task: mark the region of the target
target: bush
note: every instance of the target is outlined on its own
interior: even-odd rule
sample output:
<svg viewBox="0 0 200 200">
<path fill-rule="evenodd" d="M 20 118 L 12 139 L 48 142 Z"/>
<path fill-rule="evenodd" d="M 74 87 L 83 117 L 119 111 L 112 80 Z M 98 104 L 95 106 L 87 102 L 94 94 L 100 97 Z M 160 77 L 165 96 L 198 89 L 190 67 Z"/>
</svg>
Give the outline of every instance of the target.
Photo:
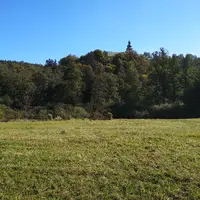
<svg viewBox="0 0 200 200">
<path fill-rule="evenodd" d="M 103 114 L 97 111 L 95 112 L 91 115 L 90 119 L 95 120 L 104 120 L 105 118 Z"/>
<path fill-rule="evenodd" d="M 108 112 L 107 116 L 109 120 L 112 120 L 113 118 L 113 114 L 110 112 Z"/>
<path fill-rule="evenodd" d="M 0 103 L 6 105 L 6 106 L 10 106 L 13 102 L 13 101 L 9 95 L 4 95 L 4 96 L 0 98 Z"/>
<path fill-rule="evenodd" d="M 44 120 L 44 121 L 48 120 L 48 111 L 45 109 L 41 109 L 43 110 L 40 110 L 37 116 L 37 119 L 40 120 Z"/>
<path fill-rule="evenodd" d="M 3 120 L 5 113 L 5 106 L 4 105 L 0 105 L 0 120 Z"/>
<path fill-rule="evenodd" d="M 135 111 L 135 118 L 140 119 L 144 119 L 149 118 L 149 113 L 146 109 L 145 111 Z"/>
<path fill-rule="evenodd" d="M 53 115 L 49 113 L 48 114 L 47 116 L 48 120 L 53 120 Z"/>
<path fill-rule="evenodd" d="M 59 116 L 56 116 L 54 119 L 57 121 L 61 121 L 63 119 Z"/>
<path fill-rule="evenodd" d="M 33 119 L 37 118 L 35 112 L 32 110 L 28 110 L 26 111 L 22 111 L 21 114 L 21 118 L 24 119 Z"/>
<path fill-rule="evenodd" d="M 68 120 L 72 118 L 80 119 L 89 118 L 90 116 L 90 114 L 82 107 L 74 107 L 71 105 L 59 104 L 55 106 L 53 110 L 53 114 L 54 118 L 58 116 L 65 120 L 68 119 Z"/>
<path fill-rule="evenodd" d="M 184 115 L 184 105 L 181 103 L 177 102 L 172 104 L 165 103 L 167 104 L 154 105 L 149 111 L 151 119 L 152 118 L 169 118 L 167 119 L 174 118 L 182 118 L 186 117 Z"/>
<path fill-rule="evenodd" d="M 67 112 L 67 108 L 66 105 L 62 104 L 58 104 L 54 107 L 53 112 L 53 117 L 56 118 L 58 116 L 65 120 L 67 120 L 71 119 L 71 115 L 70 114 L 68 110 Z"/>
<path fill-rule="evenodd" d="M 18 110 L 14 110 L 4 105 L 0 105 L 0 120 L 3 121 L 7 121 L 21 119 L 22 117 L 22 112 Z"/>
<path fill-rule="evenodd" d="M 88 112 L 82 107 L 74 107 L 72 111 L 71 110 L 71 115 L 73 118 L 82 119 L 89 118 L 90 116 Z"/>
</svg>

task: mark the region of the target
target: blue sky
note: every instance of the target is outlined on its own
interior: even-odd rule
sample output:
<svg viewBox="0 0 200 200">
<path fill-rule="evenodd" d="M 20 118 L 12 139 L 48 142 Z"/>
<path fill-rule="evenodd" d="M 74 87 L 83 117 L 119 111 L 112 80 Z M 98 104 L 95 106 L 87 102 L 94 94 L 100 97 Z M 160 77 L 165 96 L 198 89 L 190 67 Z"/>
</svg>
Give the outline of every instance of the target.
<svg viewBox="0 0 200 200">
<path fill-rule="evenodd" d="M 133 48 L 139 53 L 143 53 L 145 51 L 152 52 L 162 47 L 166 48 L 171 53 L 191 53 L 200 56 L 200 28 L 199 24 L 200 20 L 200 0 L 108 0 L 13 0 L 0 0 L 0 59 L 23 61 L 35 63 L 44 63 L 46 59 L 50 58 L 58 60 L 66 55 L 71 54 L 79 56 L 93 50 L 98 49 L 121 52 L 125 50 L 128 40 L 131 40 Z"/>
</svg>

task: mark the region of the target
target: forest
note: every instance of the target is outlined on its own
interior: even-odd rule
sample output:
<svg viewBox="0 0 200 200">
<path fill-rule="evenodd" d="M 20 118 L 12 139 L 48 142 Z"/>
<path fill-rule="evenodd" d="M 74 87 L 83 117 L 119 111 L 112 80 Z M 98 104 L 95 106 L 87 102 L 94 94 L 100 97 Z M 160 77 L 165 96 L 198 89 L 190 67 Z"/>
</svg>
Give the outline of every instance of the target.
<svg viewBox="0 0 200 200">
<path fill-rule="evenodd" d="M 119 118 L 193 118 L 200 117 L 200 58 L 192 54 L 182 55 L 170 54 L 163 48 L 156 52 L 139 54 L 131 48 L 130 43 L 125 51 L 112 56 L 107 56 L 104 51 L 99 50 L 95 50 L 79 57 L 69 55 L 63 58 L 58 61 L 50 59 L 46 60 L 45 65 L 32 64 L 21 61 L 0 61 L 0 120 L 32 119 L 41 120 L 62 120 L 74 118 L 106 119 Z"/>
</svg>

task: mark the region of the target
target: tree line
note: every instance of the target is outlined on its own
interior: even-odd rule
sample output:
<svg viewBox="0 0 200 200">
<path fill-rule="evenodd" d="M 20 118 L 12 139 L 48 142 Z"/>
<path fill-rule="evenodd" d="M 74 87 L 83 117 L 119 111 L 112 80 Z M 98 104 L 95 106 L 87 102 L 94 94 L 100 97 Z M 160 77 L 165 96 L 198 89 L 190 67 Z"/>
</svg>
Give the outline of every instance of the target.
<svg viewBox="0 0 200 200">
<path fill-rule="evenodd" d="M 45 65 L 41 65 L 12 61 L 0 61 L 0 120 L 19 119 L 37 119 L 42 120 L 53 119 L 88 118 L 96 119 L 125 118 L 179 118 L 200 117 L 200 58 L 191 54 L 183 55 L 170 55 L 163 47 L 160 50 L 153 53 L 149 53 L 139 54 L 132 50 L 117 54 L 113 56 L 107 56 L 102 50 L 96 50 L 79 57 L 69 55 L 57 61 L 51 59 L 47 60 Z"/>
</svg>

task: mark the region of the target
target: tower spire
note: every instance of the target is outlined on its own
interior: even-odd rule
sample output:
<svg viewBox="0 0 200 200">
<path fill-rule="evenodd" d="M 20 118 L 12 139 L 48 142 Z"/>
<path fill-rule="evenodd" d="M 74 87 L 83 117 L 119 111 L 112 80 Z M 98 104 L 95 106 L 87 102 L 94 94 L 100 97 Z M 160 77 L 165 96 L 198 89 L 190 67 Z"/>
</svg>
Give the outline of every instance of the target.
<svg viewBox="0 0 200 200">
<path fill-rule="evenodd" d="M 126 52 L 133 52 L 132 46 L 130 41 L 129 39 L 128 44 L 126 50 Z"/>
</svg>

